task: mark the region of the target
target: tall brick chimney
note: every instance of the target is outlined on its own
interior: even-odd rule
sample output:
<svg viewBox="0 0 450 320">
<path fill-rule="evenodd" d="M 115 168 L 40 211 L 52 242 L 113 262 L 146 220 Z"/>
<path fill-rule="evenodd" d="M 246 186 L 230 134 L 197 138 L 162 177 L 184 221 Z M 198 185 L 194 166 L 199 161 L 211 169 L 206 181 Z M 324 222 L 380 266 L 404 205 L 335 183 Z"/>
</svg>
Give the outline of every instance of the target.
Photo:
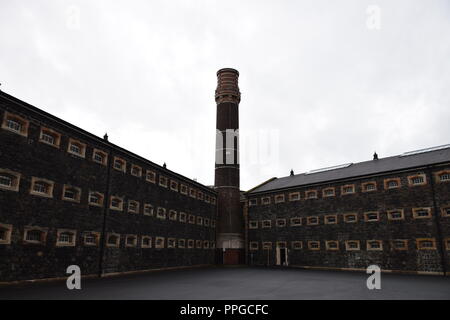
<svg viewBox="0 0 450 320">
<path fill-rule="evenodd" d="M 217 105 L 216 134 L 216 153 L 215 176 L 215 187 L 218 193 L 218 212 L 217 235 L 216 243 L 221 252 L 224 264 L 238 264 L 243 263 L 244 255 L 244 223 L 243 214 L 240 202 L 239 146 L 239 138 L 238 134 L 239 124 L 239 113 L 240 93 L 238 85 L 239 72 L 236 69 L 227 68 L 221 69 L 217 72 L 218 81 L 217 88 L 215 92 L 215 100 Z"/>
</svg>

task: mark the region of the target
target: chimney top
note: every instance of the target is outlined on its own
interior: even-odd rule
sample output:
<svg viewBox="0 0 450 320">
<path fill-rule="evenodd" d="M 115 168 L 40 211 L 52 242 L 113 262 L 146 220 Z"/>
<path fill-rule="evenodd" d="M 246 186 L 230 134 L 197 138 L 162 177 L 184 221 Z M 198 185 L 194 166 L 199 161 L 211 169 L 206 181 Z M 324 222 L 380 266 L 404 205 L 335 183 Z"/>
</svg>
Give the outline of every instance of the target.
<svg viewBox="0 0 450 320">
<path fill-rule="evenodd" d="M 103 137 L 105 141 L 108 141 L 108 135 L 109 134 L 105 133 L 104 137 Z"/>
<path fill-rule="evenodd" d="M 294 171 L 295 170 L 291 169 L 290 174 L 290 176 L 294 176 Z"/>
<path fill-rule="evenodd" d="M 375 151 L 373 155 L 373 160 L 378 160 L 378 155 Z"/>
<path fill-rule="evenodd" d="M 225 102 L 229 102 L 239 104 L 240 100 L 240 93 L 238 83 L 239 73 L 237 70 L 230 68 L 224 68 L 217 71 L 217 87 L 215 93 L 215 99 L 217 104 Z"/>
<path fill-rule="evenodd" d="M 165 162 L 163 164 L 163 168 L 166 168 L 167 166 Z"/>
</svg>

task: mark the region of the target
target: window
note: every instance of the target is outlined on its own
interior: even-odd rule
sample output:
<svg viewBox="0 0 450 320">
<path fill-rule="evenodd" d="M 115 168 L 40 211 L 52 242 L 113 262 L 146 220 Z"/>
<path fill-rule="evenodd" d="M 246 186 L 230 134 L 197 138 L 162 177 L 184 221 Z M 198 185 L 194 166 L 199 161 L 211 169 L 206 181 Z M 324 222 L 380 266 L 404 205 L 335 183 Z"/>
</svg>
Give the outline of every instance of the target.
<svg viewBox="0 0 450 320">
<path fill-rule="evenodd" d="M 202 241 L 200 240 L 196 240 L 196 247 L 197 249 L 201 249 L 202 247 Z"/>
<path fill-rule="evenodd" d="M 0 245 L 7 245 L 11 243 L 12 225 L 8 224 L 1 224 L 0 222 Z"/>
<path fill-rule="evenodd" d="M 72 230 L 60 229 L 57 232 L 57 239 L 56 246 L 75 246 L 76 242 L 76 231 Z"/>
<path fill-rule="evenodd" d="M 412 210 L 414 219 L 431 218 L 431 208 L 429 207 L 425 208 L 413 208 Z"/>
<path fill-rule="evenodd" d="M 291 246 L 292 244 L 292 249 L 297 250 L 301 250 L 303 246 L 302 241 L 292 241 Z"/>
<path fill-rule="evenodd" d="M 347 251 L 355 251 L 360 250 L 360 242 L 357 240 L 349 240 L 345 241 L 345 246 Z"/>
<path fill-rule="evenodd" d="M 70 138 L 69 140 L 67 152 L 73 155 L 75 155 L 79 157 L 85 158 L 86 146 L 87 145 L 77 140 Z"/>
<path fill-rule="evenodd" d="M 396 239 L 391 241 L 391 245 L 393 250 L 407 250 L 408 248 L 408 240 L 404 240 Z"/>
<path fill-rule="evenodd" d="M 262 228 L 271 228 L 271 220 L 263 220 L 262 223 Z"/>
<path fill-rule="evenodd" d="M 410 186 L 416 186 L 425 185 L 426 183 L 426 175 L 424 174 L 419 174 L 412 176 L 408 176 L 408 182 Z"/>
<path fill-rule="evenodd" d="M 139 177 L 139 179 L 142 175 L 142 168 L 139 166 L 133 164 L 131 167 L 131 175 L 136 176 L 134 177 Z"/>
<path fill-rule="evenodd" d="M 159 185 L 165 188 L 167 188 L 168 180 L 166 177 L 162 176 L 160 176 L 159 179 Z"/>
<path fill-rule="evenodd" d="M 128 247 L 136 247 L 137 245 L 137 236 L 135 235 L 126 235 L 125 240 L 125 246 Z"/>
<path fill-rule="evenodd" d="M 203 225 L 203 218 L 199 216 L 197 218 L 197 225 Z"/>
<path fill-rule="evenodd" d="M 263 242 L 262 245 L 262 249 L 267 250 L 271 250 L 272 248 L 272 242 Z"/>
<path fill-rule="evenodd" d="M 300 193 L 298 192 L 292 192 L 294 193 L 290 193 L 289 196 L 289 201 L 299 201 L 300 199 Z"/>
<path fill-rule="evenodd" d="M 111 196 L 110 201 L 110 209 L 118 211 L 122 211 L 123 209 L 123 199 L 119 197 L 115 196 Z"/>
<path fill-rule="evenodd" d="M 310 191 L 306 191 L 306 199 L 316 199 L 317 197 L 317 191 L 315 190 L 308 190 Z"/>
<path fill-rule="evenodd" d="M 128 203 L 128 212 L 131 213 L 139 213 L 140 202 L 133 200 L 129 200 Z"/>
<path fill-rule="evenodd" d="M 88 201 L 89 205 L 96 206 L 101 206 L 103 205 L 104 197 L 102 193 L 90 191 Z"/>
<path fill-rule="evenodd" d="M 185 248 L 186 245 L 184 244 L 186 243 L 185 239 L 179 239 L 178 242 L 178 248 Z"/>
<path fill-rule="evenodd" d="M 353 185 L 345 185 L 341 187 L 341 194 L 345 195 L 347 194 L 351 194 L 355 193 L 355 185 L 351 184 Z"/>
<path fill-rule="evenodd" d="M 190 188 L 189 191 L 190 197 L 195 198 L 196 198 L 196 190 L 194 188 Z"/>
<path fill-rule="evenodd" d="M 86 246 L 98 246 L 100 237 L 100 233 L 96 232 L 85 232 L 83 235 L 83 244 Z"/>
<path fill-rule="evenodd" d="M 434 238 L 423 238 L 419 239 L 416 239 L 417 249 L 420 250 L 435 250 L 436 248 L 436 242 Z"/>
<path fill-rule="evenodd" d="M 442 208 L 441 209 L 441 213 L 442 217 L 450 217 L 450 206 L 446 206 Z"/>
<path fill-rule="evenodd" d="M 41 128 L 39 140 L 41 142 L 50 145 L 54 147 L 59 148 L 61 139 L 61 134 L 55 131 L 48 128 Z"/>
<path fill-rule="evenodd" d="M 161 207 L 158 207 L 157 209 L 157 213 L 156 217 L 160 219 L 166 219 L 166 209 Z"/>
<path fill-rule="evenodd" d="M 302 225 L 302 221 L 301 217 L 294 217 L 290 219 L 290 225 L 293 226 L 300 226 Z"/>
<path fill-rule="evenodd" d="M 264 197 L 260 199 L 262 200 L 261 201 L 262 205 L 266 205 L 270 204 L 270 197 Z"/>
<path fill-rule="evenodd" d="M 400 179 L 401 178 L 392 178 L 388 179 L 385 179 L 384 182 L 384 188 L 387 189 L 392 189 L 399 188 L 401 184 Z"/>
<path fill-rule="evenodd" d="M 177 182 L 173 180 L 171 180 L 170 184 L 170 188 L 173 192 L 174 191 L 178 192 L 178 182 Z"/>
<path fill-rule="evenodd" d="M 353 223 L 357 222 L 358 218 L 357 220 L 357 214 L 355 213 L 347 213 L 349 214 L 345 214 L 343 215 L 344 219 L 344 222 L 349 223 Z"/>
<path fill-rule="evenodd" d="M 372 181 L 370 182 L 368 182 L 362 183 L 362 192 L 370 192 L 375 191 L 377 190 L 377 186 L 376 182 Z"/>
<path fill-rule="evenodd" d="M 146 181 L 153 183 L 157 182 L 156 181 L 156 175 L 154 171 L 148 170 L 146 172 Z"/>
<path fill-rule="evenodd" d="M 257 199 L 255 198 L 251 199 L 249 199 L 249 206 L 256 206 L 257 204 Z"/>
<path fill-rule="evenodd" d="M 258 250 L 259 248 L 259 243 L 255 241 L 251 241 L 249 244 L 250 250 Z"/>
<path fill-rule="evenodd" d="M 327 188 L 323 190 L 323 197 L 331 197 L 335 196 L 335 188 Z"/>
<path fill-rule="evenodd" d="M 81 193 L 81 189 L 73 186 L 68 185 L 64 185 L 63 190 L 62 200 L 74 202 L 80 203 Z"/>
<path fill-rule="evenodd" d="M 126 161 L 121 158 L 117 157 L 114 157 L 113 168 L 124 173 L 126 173 Z"/>
<path fill-rule="evenodd" d="M 154 214 L 154 209 L 153 205 L 149 204 L 144 204 L 144 213 L 142 214 L 149 216 L 153 216 Z"/>
<path fill-rule="evenodd" d="M 165 244 L 165 238 L 161 237 L 156 237 L 155 240 L 155 248 L 164 248 Z"/>
<path fill-rule="evenodd" d="M 437 178 L 437 182 L 450 182 L 450 170 L 445 170 L 436 173 Z"/>
<path fill-rule="evenodd" d="M 185 223 L 186 221 L 186 213 L 184 212 L 180 212 L 179 217 L 179 221 Z"/>
<path fill-rule="evenodd" d="M 383 249 L 383 244 L 382 240 L 367 240 L 367 250 L 370 251 L 382 251 Z"/>
<path fill-rule="evenodd" d="M 210 245 L 209 246 L 209 241 L 208 240 L 204 240 L 203 243 L 203 248 L 205 249 L 209 249 Z"/>
<path fill-rule="evenodd" d="M 285 198 L 284 194 L 279 194 L 281 195 L 276 195 L 275 198 L 275 203 L 280 203 L 285 202 Z"/>
<path fill-rule="evenodd" d="M 186 185 L 182 184 L 180 186 L 180 192 L 185 195 L 189 194 L 188 193 L 188 187 Z"/>
<path fill-rule="evenodd" d="M 249 223 L 249 229 L 258 229 L 258 221 L 254 220 L 250 220 Z"/>
<path fill-rule="evenodd" d="M 191 214 L 189 214 L 188 221 L 190 224 L 195 224 L 195 216 Z"/>
<path fill-rule="evenodd" d="M 169 213 L 169 220 L 174 221 L 178 220 L 177 219 L 177 211 L 173 210 L 170 210 Z"/>
<path fill-rule="evenodd" d="M 331 251 L 338 251 L 339 249 L 339 241 L 333 240 L 327 240 L 325 243 L 326 247 L 326 250 Z"/>
<path fill-rule="evenodd" d="M 337 224 L 337 215 L 326 215 L 324 219 L 325 224 Z"/>
<path fill-rule="evenodd" d="M 209 227 L 210 223 L 210 220 L 207 218 L 205 218 L 204 221 L 204 226 Z"/>
<path fill-rule="evenodd" d="M 109 233 L 107 236 L 107 247 L 119 247 L 120 243 L 120 235 L 118 234 L 113 233 Z"/>
<path fill-rule="evenodd" d="M 192 249 L 193 247 L 194 249 L 194 240 L 190 239 L 188 241 L 188 248 Z"/>
<path fill-rule="evenodd" d="M 374 222 L 379 221 L 379 212 L 377 211 L 374 211 L 370 212 L 365 212 L 364 215 L 365 222 Z"/>
<path fill-rule="evenodd" d="M 24 228 L 24 243 L 37 244 L 44 244 L 46 240 L 47 232 L 47 228 L 35 227 L 28 227 L 28 226 Z"/>
<path fill-rule="evenodd" d="M 308 249 L 311 250 L 320 250 L 320 241 L 309 241 L 307 242 L 308 246 Z"/>
<path fill-rule="evenodd" d="M 448 252 L 450 249 L 450 238 L 445 238 L 444 240 L 445 244 L 445 248 Z"/>
<path fill-rule="evenodd" d="M 17 192 L 19 191 L 19 187 L 21 174 L 10 170 L 8 169 L 0 169 L 0 189 Z"/>
<path fill-rule="evenodd" d="M 141 239 L 141 248 L 151 248 L 152 244 L 152 240 L 150 236 L 142 236 Z"/>
<path fill-rule="evenodd" d="M 52 198 L 53 194 L 54 182 L 49 180 L 33 177 L 32 177 L 30 194 L 39 196 L 43 197 Z"/>
<path fill-rule="evenodd" d="M 216 203 L 216 197 L 212 196 L 214 197 L 211 197 L 211 202 L 214 206 Z"/>
<path fill-rule="evenodd" d="M 216 220 L 211 220 L 211 227 L 214 228 L 215 228 L 216 224 Z"/>
<path fill-rule="evenodd" d="M 310 216 L 312 217 L 307 217 L 307 225 L 318 225 L 319 223 L 319 218 L 316 216 Z"/>
<path fill-rule="evenodd" d="M 107 153 L 97 149 L 93 149 L 92 160 L 92 161 L 105 166 L 107 165 L 107 161 L 108 157 Z"/>
<path fill-rule="evenodd" d="M 276 226 L 279 227 L 285 227 L 286 225 L 286 219 L 276 219 Z"/>
<path fill-rule="evenodd" d="M 9 131 L 16 133 L 25 137 L 27 137 L 28 133 L 28 131 L 29 121 L 25 120 L 25 118 L 23 118 L 17 115 L 14 115 L 8 112 L 5 112 L 4 119 L 3 118 L 2 128 Z"/>
<path fill-rule="evenodd" d="M 393 210 L 388 210 L 387 212 L 388 216 L 388 220 L 403 220 L 404 218 L 404 213 L 403 209 L 395 209 Z"/>
<path fill-rule="evenodd" d="M 206 203 L 210 203 L 210 196 L 206 194 L 205 197 L 205 201 Z"/>
<path fill-rule="evenodd" d="M 198 198 L 199 200 L 203 200 L 204 199 L 204 195 L 203 192 L 199 191 L 198 194 Z"/>
</svg>

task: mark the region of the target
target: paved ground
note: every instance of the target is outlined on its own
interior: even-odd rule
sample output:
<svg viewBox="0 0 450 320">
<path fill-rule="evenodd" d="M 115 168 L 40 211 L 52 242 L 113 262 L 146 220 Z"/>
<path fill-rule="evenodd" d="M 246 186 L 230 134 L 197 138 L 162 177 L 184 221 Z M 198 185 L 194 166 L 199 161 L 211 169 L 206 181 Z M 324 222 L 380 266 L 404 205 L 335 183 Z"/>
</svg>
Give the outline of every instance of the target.
<svg viewBox="0 0 450 320">
<path fill-rule="evenodd" d="M 82 280 L 82 290 L 68 290 L 63 282 L 58 282 L 24 285 L 13 287 L 0 287 L 0 299 L 168 299 L 206 300 L 213 299 L 239 299 L 280 299 L 284 300 L 299 299 L 450 299 L 450 277 L 381 274 L 381 290 L 368 290 L 366 286 L 367 275 L 365 273 L 347 272 L 318 271 L 295 269 L 285 269 L 230 267 L 208 268 L 157 272 L 130 276 Z"/>
</svg>

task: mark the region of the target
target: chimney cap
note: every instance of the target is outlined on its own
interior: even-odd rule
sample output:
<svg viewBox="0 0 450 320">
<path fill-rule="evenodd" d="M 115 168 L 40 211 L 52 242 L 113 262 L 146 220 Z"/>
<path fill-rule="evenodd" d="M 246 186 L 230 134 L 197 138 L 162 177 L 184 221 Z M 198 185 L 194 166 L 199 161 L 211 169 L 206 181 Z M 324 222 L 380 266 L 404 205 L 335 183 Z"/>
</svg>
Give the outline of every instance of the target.
<svg viewBox="0 0 450 320">
<path fill-rule="evenodd" d="M 165 162 L 163 164 L 163 168 L 167 168 L 167 166 Z"/>
<path fill-rule="evenodd" d="M 223 69 L 219 69 L 217 72 L 217 75 L 219 75 L 219 73 L 226 72 L 232 72 L 237 74 L 238 76 L 239 74 L 239 73 L 236 69 L 232 68 L 221 68 Z"/>
<path fill-rule="evenodd" d="M 109 134 L 105 133 L 104 137 L 103 137 L 105 141 L 108 141 L 108 135 Z"/>
<path fill-rule="evenodd" d="M 378 153 L 377 155 L 376 150 L 373 155 L 373 160 L 378 160 Z"/>
<path fill-rule="evenodd" d="M 295 170 L 291 169 L 290 174 L 290 176 L 294 176 L 294 171 Z"/>
</svg>

